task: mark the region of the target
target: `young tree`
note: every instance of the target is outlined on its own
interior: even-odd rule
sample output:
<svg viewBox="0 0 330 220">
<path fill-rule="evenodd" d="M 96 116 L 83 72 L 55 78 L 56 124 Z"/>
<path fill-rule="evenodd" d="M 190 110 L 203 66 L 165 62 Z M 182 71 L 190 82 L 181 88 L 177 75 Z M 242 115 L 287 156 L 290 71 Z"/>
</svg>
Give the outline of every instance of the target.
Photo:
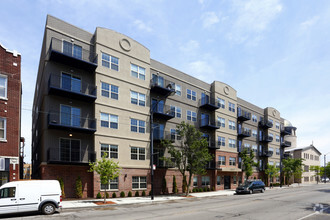
<svg viewBox="0 0 330 220">
<path fill-rule="evenodd" d="M 271 181 L 273 178 L 274 177 L 280 176 L 279 175 L 279 171 L 281 170 L 274 165 L 271 165 L 267 164 L 267 169 L 265 170 L 265 174 L 269 176 Z M 272 187 L 272 180 L 271 182 L 270 180 L 271 184 L 270 186 Z"/>
<path fill-rule="evenodd" d="M 315 173 L 315 175 L 314 175 L 317 181 L 317 185 L 318 184 L 321 172 L 321 167 L 317 165 L 315 166 L 310 166 L 310 171 L 314 171 Z"/>
<path fill-rule="evenodd" d="M 107 158 L 107 154 L 105 153 L 104 153 L 101 160 L 97 160 L 96 162 L 91 162 L 89 163 L 90 167 L 89 172 L 93 172 L 94 171 L 100 175 L 101 184 L 109 184 L 110 180 L 112 180 L 116 178 L 120 175 L 120 168 L 118 164 L 112 160 Z M 106 197 L 105 195 L 104 197 L 104 203 L 106 203 Z M 106 196 L 106 192 L 107 193 L 105 189 L 105 194 Z"/>
<path fill-rule="evenodd" d="M 302 169 L 303 163 L 302 164 L 303 159 L 301 158 L 288 158 L 282 160 L 283 168 L 284 169 L 282 169 L 286 178 L 286 182 L 288 186 L 290 178 L 294 175 L 296 177 L 301 178 L 301 175 L 303 171 Z"/>
<path fill-rule="evenodd" d="M 191 184 L 193 174 L 201 175 L 206 173 L 205 169 L 208 162 L 212 160 L 212 155 L 209 153 L 207 140 L 203 137 L 201 132 L 196 129 L 193 125 L 185 124 L 187 123 L 183 122 L 177 126 L 177 131 L 181 138 L 180 146 L 174 146 L 171 142 L 167 141 L 163 141 L 162 144 L 168 151 L 172 158 L 172 159 L 164 157 L 163 159 L 170 163 L 172 161 L 182 175 L 185 181 L 186 173 L 187 171 L 189 174 L 186 192 L 187 197 L 189 193 L 189 188 Z"/>
<path fill-rule="evenodd" d="M 254 154 L 252 150 L 249 154 L 246 148 L 245 147 L 241 153 L 240 152 L 240 156 L 242 159 L 242 171 L 245 172 L 246 179 L 248 179 L 253 173 L 253 166 L 258 166 L 258 163 L 254 162 Z"/>
</svg>

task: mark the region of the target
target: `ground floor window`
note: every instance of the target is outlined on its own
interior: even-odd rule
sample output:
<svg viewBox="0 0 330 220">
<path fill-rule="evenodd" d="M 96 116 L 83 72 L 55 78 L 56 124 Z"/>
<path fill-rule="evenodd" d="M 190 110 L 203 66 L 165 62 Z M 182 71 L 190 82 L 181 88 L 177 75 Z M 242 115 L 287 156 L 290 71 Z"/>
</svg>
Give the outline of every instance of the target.
<svg viewBox="0 0 330 220">
<path fill-rule="evenodd" d="M 9 172 L 7 171 L 3 171 L 1 172 L 0 173 L 0 186 L 8 182 L 9 180 Z"/>
<path fill-rule="evenodd" d="M 109 184 L 101 184 L 101 190 L 118 190 L 118 177 L 114 179 L 109 181 Z"/>
<path fill-rule="evenodd" d="M 280 177 L 276 177 L 276 182 L 280 182 Z"/>
<path fill-rule="evenodd" d="M 304 177 L 304 181 L 307 182 L 309 182 L 309 177 Z"/>
<path fill-rule="evenodd" d="M 205 186 L 210 185 L 210 177 L 208 176 L 202 176 L 202 186 Z"/>
<path fill-rule="evenodd" d="M 221 185 L 221 176 L 217 176 L 217 185 Z"/>
<path fill-rule="evenodd" d="M 196 187 L 198 186 L 198 180 L 197 176 L 194 176 L 193 179 L 193 186 Z"/>
<path fill-rule="evenodd" d="M 132 179 L 132 189 L 146 189 L 147 187 L 147 178 L 144 176 L 133 176 Z"/>
<path fill-rule="evenodd" d="M 237 176 L 233 176 L 233 182 L 236 186 L 237 182 Z"/>
</svg>

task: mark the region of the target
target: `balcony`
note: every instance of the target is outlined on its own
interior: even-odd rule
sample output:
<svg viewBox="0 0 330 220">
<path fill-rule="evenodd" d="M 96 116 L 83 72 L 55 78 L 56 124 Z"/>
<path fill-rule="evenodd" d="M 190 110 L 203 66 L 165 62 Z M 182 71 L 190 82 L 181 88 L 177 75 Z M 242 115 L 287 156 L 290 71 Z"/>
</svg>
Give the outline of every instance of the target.
<svg viewBox="0 0 330 220">
<path fill-rule="evenodd" d="M 205 118 L 203 119 L 201 119 L 200 122 L 200 128 L 204 129 L 208 129 L 212 130 L 219 129 L 220 127 L 220 123 L 217 121 L 213 119 Z"/>
<path fill-rule="evenodd" d="M 238 121 L 242 122 L 245 121 L 252 119 L 251 118 L 251 113 L 241 109 L 242 108 L 238 108 L 237 115 L 238 119 L 237 117 Z"/>
<path fill-rule="evenodd" d="M 272 128 L 273 127 L 273 123 L 271 121 L 267 120 L 261 120 L 263 121 L 259 121 L 259 126 L 264 129 Z"/>
<path fill-rule="evenodd" d="M 172 134 L 168 131 L 165 131 L 161 129 L 154 128 L 153 131 L 153 141 L 156 142 L 161 142 L 163 140 L 168 140 L 172 142 L 176 141 L 175 140 L 175 139 Z"/>
<path fill-rule="evenodd" d="M 284 153 L 283 156 L 284 159 L 292 158 L 290 154 L 291 153 Z"/>
<path fill-rule="evenodd" d="M 97 91 L 96 86 L 82 82 L 78 79 L 69 78 L 65 76 L 60 76 L 55 74 L 51 74 L 48 82 L 49 88 L 49 93 L 50 95 L 54 95 L 66 97 L 73 99 L 75 99 L 86 102 L 91 103 L 95 101 L 97 97 Z"/>
<path fill-rule="evenodd" d="M 261 142 L 268 143 L 273 141 L 273 137 L 268 135 L 264 135 L 266 136 L 260 138 L 259 141 Z"/>
<path fill-rule="evenodd" d="M 219 143 L 214 141 L 215 140 L 211 140 L 207 141 L 208 143 L 209 150 L 210 149 L 220 149 L 220 147 Z"/>
<path fill-rule="evenodd" d="M 158 119 L 169 120 L 175 117 L 175 110 L 173 109 L 171 109 L 171 107 L 166 105 L 162 105 L 158 104 L 159 105 L 154 105 L 152 106 L 153 114 L 154 119 Z"/>
<path fill-rule="evenodd" d="M 85 165 L 89 165 L 89 162 L 95 162 L 96 160 L 96 152 L 94 151 L 85 151 L 70 149 L 65 149 L 61 151 L 61 149 L 59 148 L 49 148 L 47 151 L 47 163 L 62 164 L 66 164 Z"/>
<path fill-rule="evenodd" d="M 273 151 L 270 151 L 266 150 L 262 152 L 259 152 L 259 157 L 272 157 L 273 153 Z"/>
<path fill-rule="evenodd" d="M 285 141 L 281 143 L 281 146 L 285 148 L 286 147 L 291 147 L 291 142 L 287 141 Z"/>
<path fill-rule="evenodd" d="M 199 100 L 199 107 L 204 109 L 206 110 L 213 111 L 220 108 L 220 104 L 218 100 L 213 98 L 205 97 L 204 97 Z"/>
<path fill-rule="evenodd" d="M 59 39 L 55 38 L 52 38 L 51 41 L 49 51 L 49 60 L 61 63 L 81 69 L 85 69 L 91 71 L 95 71 L 95 70 L 97 66 L 97 55 L 93 52 L 90 50 L 82 49 L 82 47 L 73 43 L 67 41 L 63 41 Z M 64 42 L 67 42 L 68 48 L 67 46 L 65 50 L 64 48 L 63 50 Z"/>
<path fill-rule="evenodd" d="M 173 87 L 171 82 L 167 80 L 165 80 L 161 77 L 157 76 L 154 75 L 151 80 L 150 83 L 151 81 L 151 93 L 153 93 L 161 96 L 166 97 L 170 95 L 175 93 L 175 88 L 171 88 Z"/>
<path fill-rule="evenodd" d="M 94 118 L 87 118 L 74 115 L 70 114 L 67 114 L 59 112 L 50 112 L 48 115 L 48 127 L 54 129 L 66 130 L 91 134 L 95 132 L 96 130 L 96 119 Z"/>
<path fill-rule="evenodd" d="M 238 131 L 238 136 L 239 138 L 243 138 L 250 137 L 251 135 L 251 129 L 243 128 L 239 128 Z"/>
<path fill-rule="evenodd" d="M 281 126 L 281 135 L 283 136 L 287 135 L 291 135 L 292 133 L 292 127 L 285 127 Z"/>
</svg>

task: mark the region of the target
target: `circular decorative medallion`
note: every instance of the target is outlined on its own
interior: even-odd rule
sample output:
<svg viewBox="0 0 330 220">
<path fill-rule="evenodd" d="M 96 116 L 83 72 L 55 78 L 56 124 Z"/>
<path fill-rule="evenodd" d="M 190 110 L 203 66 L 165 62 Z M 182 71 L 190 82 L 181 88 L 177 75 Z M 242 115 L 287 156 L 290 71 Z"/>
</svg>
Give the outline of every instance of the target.
<svg viewBox="0 0 330 220">
<path fill-rule="evenodd" d="M 229 88 L 230 87 L 226 86 L 224 88 L 224 92 L 227 96 L 229 93 Z"/>
<path fill-rule="evenodd" d="M 277 112 L 276 110 L 273 110 L 273 116 L 276 116 Z"/>
<path fill-rule="evenodd" d="M 128 40 L 124 38 L 120 40 L 119 43 L 122 49 L 128 52 L 129 51 L 131 50 L 131 45 L 129 41 L 130 40 Z"/>
</svg>

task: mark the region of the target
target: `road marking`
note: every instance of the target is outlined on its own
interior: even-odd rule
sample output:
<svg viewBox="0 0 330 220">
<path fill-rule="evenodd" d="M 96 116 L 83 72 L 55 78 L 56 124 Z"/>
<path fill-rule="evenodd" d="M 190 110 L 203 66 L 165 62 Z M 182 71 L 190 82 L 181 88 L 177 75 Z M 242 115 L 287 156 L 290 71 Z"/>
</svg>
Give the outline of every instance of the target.
<svg viewBox="0 0 330 220">
<path fill-rule="evenodd" d="M 317 214 L 323 213 L 324 211 L 330 208 L 330 207 L 326 207 L 328 208 L 323 208 L 319 211 L 317 211 L 308 215 L 298 219 L 298 220 L 302 220 Z"/>
</svg>

